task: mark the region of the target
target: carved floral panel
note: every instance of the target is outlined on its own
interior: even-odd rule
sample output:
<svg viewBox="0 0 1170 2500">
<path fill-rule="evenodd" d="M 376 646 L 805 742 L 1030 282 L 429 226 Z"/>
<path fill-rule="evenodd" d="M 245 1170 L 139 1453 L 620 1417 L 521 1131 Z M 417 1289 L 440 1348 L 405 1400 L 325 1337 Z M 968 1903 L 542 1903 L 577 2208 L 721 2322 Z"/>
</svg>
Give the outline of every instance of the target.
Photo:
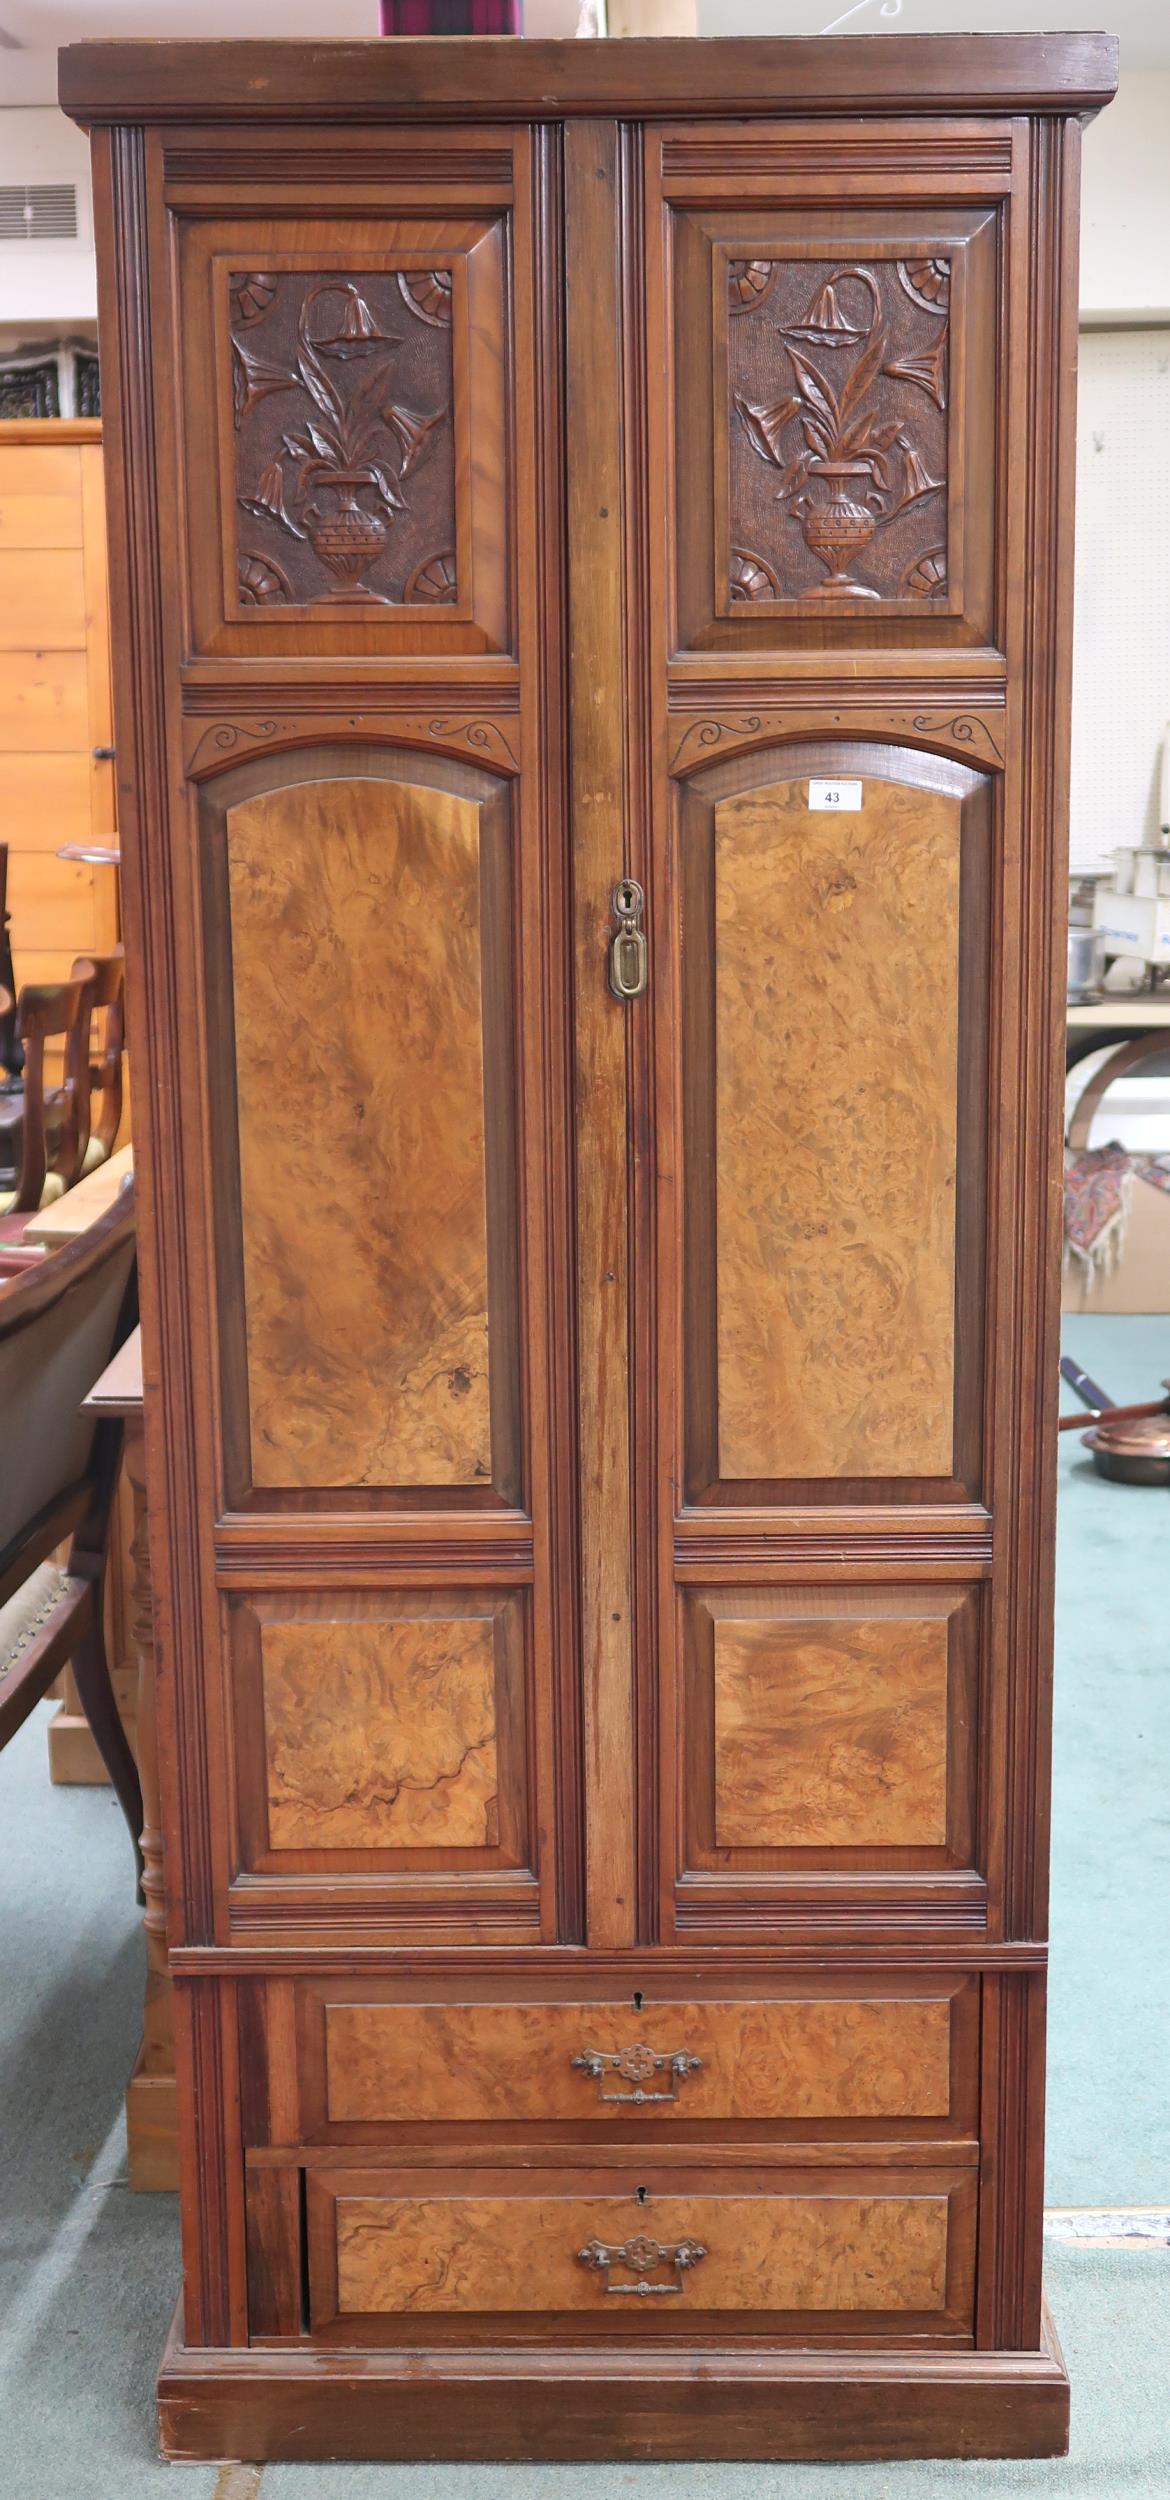
<svg viewBox="0 0 1170 2500">
<path fill-rule="evenodd" d="M 452 358 L 452 270 L 390 269 L 362 273 L 232 270 L 229 287 L 239 598 L 242 606 L 369 605 L 448 605 L 458 600 Z"/>
<path fill-rule="evenodd" d="M 951 266 L 948 257 L 914 257 L 863 264 L 803 259 L 732 259 L 727 262 L 729 419 L 727 594 L 732 604 L 812 601 L 851 608 L 875 601 L 935 602 L 947 596 L 948 345 Z"/>
</svg>

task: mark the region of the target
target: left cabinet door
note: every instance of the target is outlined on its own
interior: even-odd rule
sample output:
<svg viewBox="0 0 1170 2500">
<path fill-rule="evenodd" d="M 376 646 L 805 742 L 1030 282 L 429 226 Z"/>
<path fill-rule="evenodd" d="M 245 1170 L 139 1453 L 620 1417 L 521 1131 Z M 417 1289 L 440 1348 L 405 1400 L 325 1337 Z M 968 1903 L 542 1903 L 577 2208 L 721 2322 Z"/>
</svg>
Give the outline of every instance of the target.
<svg viewBox="0 0 1170 2500">
<path fill-rule="evenodd" d="M 237 140 L 213 133 L 164 148 L 171 334 L 156 363 L 161 463 L 174 462 L 176 616 L 189 818 L 170 821 L 169 908 L 196 941 L 173 946 L 185 1030 L 201 1039 L 191 1099 L 210 1187 L 159 1209 L 162 1263 L 181 1226 L 188 1263 L 205 1263 L 208 1342 L 195 1494 L 219 1612 L 218 1667 L 199 1644 L 213 1776 L 222 1932 L 234 1942 L 363 1935 L 370 1942 L 514 1945 L 571 1936 L 575 1658 L 562 1486 L 571 1494 L 566 1111 L 556 1092 L 568 1059 L 563 840 L 551 720 L 562 627 L 556 562 L 533 516 L 552 505 L 560 436 L 555 386 L 535 405 L 542 328 L 556 320 L 545 169 L 527 134 L 382 131 L 285 147 L 262 131 L 244 185 Z"/>
</svg>

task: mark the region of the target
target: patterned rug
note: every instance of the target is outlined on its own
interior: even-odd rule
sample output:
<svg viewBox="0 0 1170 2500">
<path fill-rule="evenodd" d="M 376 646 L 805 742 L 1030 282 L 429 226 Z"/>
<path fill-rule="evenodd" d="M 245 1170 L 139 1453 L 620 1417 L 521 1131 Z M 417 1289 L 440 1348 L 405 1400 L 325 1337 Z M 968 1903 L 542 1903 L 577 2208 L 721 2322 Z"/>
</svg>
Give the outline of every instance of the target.
<svg viewBox="0 0 1170 2500">
<path fill-rule="evenodd" d="M 1114 1141 L 1103 1147 L 1066 1152 L 1064 1172 L 1064 1260 L 1085 1269 L 1093 1283 L 1113 1271 L 1123 1255 L 1133 1181 L 1138 1180 L 1170 1193 L 1170 1154 L 1135 1154 Z"/>
</svg>

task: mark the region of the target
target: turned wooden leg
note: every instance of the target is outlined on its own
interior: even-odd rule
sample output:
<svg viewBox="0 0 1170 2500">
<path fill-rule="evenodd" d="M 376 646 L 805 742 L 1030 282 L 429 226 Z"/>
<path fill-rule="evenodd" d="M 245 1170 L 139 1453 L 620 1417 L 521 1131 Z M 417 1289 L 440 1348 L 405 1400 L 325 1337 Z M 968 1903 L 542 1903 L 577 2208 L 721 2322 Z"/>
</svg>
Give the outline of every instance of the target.
<svg viewBox="0 0 1170 2500">
<path fill-rule="evenodd" d="M 108 1668 L 101 1614 L 101 1583 L 91 1588 L 85 1629 L 73 1652 L 72 1665 L 76 1686 L 86 1720 L 106 1772 L 114 1788 L 128 1824 L 136 1854 L 140 1879 L 139 1896 L 145 1902 L 140 1834 L 146 1816 L 139 1776 L 119 1712 Z"/>
<path fill-rule="evenodd" d="M 126 1466 L 134 1501 L 129 1629 L 139 1666 L 137 1721 L 138 1764 L 143 1803 L 142 1853 L 147 1965 L 142 2042 L 127 2095 L 130 2185 L 139 2190 L 170 2190 L 179 2186 L 176 2136 L 173 2001 L 167 1954 L 162 1836 L 158 1781 L 152 1600 L 146 1513 L 143 1436 L 140 1423 L 126 1422 Z"/>
</svg>

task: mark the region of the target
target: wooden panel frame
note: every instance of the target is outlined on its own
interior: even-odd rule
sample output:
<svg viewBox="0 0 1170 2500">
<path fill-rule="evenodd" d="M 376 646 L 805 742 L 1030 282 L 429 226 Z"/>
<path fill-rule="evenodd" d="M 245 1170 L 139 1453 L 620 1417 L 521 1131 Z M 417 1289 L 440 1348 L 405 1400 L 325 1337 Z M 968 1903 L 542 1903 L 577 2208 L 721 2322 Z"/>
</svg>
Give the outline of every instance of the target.
<svg viewBox="0 0 1170 2500">
<path fill-rule="evenodd" d="M 296 215 L 276 184 L 228 218 L 177 208 L 176 313 L 182 345 L 185 408 L 202 408 L 201 372 L 215 373 L 215 426 L 187 417 L 183 448 L 185 493 L 189 510 L 217 514 L 216 528 L 190 532 L 189 649 L 194 656 L 278 661 L 381 656 L 413 659 L 510 652 L 514 638 L 512 589 L 513 460 L 509 422 L 511 379 L 508 212 L 501 210 L 477 220 L 438 213 L 424 183 L 377 219 L 353 205 L 347 230 L 298 201 Z M 230 272 L 241 263 L 281 273 L 382 274 L 388 259 L 407 270 L 449 266 L 455 278 L 452 331 L 458 597 L 436 607 L 337 601 L 259 607 L 242 606 L 236 582 L 236 476 L 228 334 Z"/>
<path fill-rule="evenodd" d="M 696 133 L 679 129 L 649 132 L 646 141 L 652 319 L 662 318 L 667 390 L 662 448 L 673 524 L 669 578 L 671 655 L 712 668 L 735 657 L 761 668 L 766 653 L 806 659 L 810 654 L 984 653 L 1000 642 L 996 536 L 998 368 L 1005 350 L 996 293 L 1000 254 L 1000 205 L 1012 186 L 1013 135 L 1010 123 L 984 125 L 978 134 L 948 124 L 878 124 L 866 135 L 882 171 L 859 175 L 853 129 L 796 122 Z M 714 291 L 721 256 L 853 260 L 899 258 L 908 242 L 949 255 L 956 284 L 948 462 L 951 583 L 947 601 L 868 600 L 853 610 L 821 599 L 729 605 L 720 515 L 726 511 L 726 294 Z M 970 481 L 981 474 L 987 484 L 961 532 L 955 524 Z M 682 356 L 678 329 L 684 323 L 707 339 L 707 354 Z"/>
<path fill-rule="evenodd" d="M 990 915 L 993 867 L 993 777 L 919 748 L 863 742 L 838 734 L 759 748 L 692 774 L 678 792 L 669 877 L 678 902 L 669 940 L 680 997 L 678 1060 L 671 1093 L 682 1108 L 676 1154 L 683 1204 L 674 1280 L 682 1389 L 678 1447 L 665 1462 L 685 1513 L 723 1508 L 758 1513 L 796 1507 L 978 1502 L 981 1497 L 984 1399 L 984 1290 L 988 1259 L 988 1146 L 990 1050 L 995 1006 L 991 988 Z M 955 1455 L 951 1476 L 719 1481 L 716 1454 L 713 1191 L 689 1185 L 687 1174 L 713 1174 L 714 989 L 710 946 L 687 946 L 687 921 L 710 911 L 715 808 L 725 797 L 813 776 L 877 778 L 937 790 L 961 801 L 958 1022 L 964 1045 L 958 1068 L 955 1320 Z M 663 1326 L 663 1361 L 670 1361 L 670 1337 Z M 674 1402 L 667 1386 L 664 1414 Z"/>
<path fill-rule="evenodd" d="M 683 1683 L 680 1711 L 680 1762 L 670 1822 L 678 1833 L 678 1878 L 705 1877 L 714 1903 L 720 1876 L 737 1879 L 737 1893 L 750 1896 L 753 1878 L 795 1878 L 815 1872 L 827 1892 L 830 1878 L 874 1874 L 905 1877 L 950 1869 L 980 1878 L 976 1853 L 980 1747 L 979 1674 L 981 1607 L 978 1591 L 958 1585 L 915 1586 L 886 1581 L 879 1586 L 810 1585 L 764 1586 L 738 1583 L 709 1589 L 689 1585 L 680 1592 L 680 1649 Z M 726 1618 L 777 1624 L 794 1619 L 908 1620 L 916 1614 L 941 1621 L 947 1626 L 946 1769 L 946 1840 L 940 1845 L 876 1846 L 860 1838 L 855 1846 L 720 1845 L 716 1839 L 713 1656 L 715 1624 Z M 903 1889 L 911 1898 L 915 1887 L 908 1879 Z"/>
<path fill-rule="evenodd" d="M 976 2183 L 971 2168 L 915 2168 L 902 2180 L 894 2170 L 858 2167 L 809 2171 L 758 2162 L 734 2173 L 696 2163 L 681 2174 L 643 2156 L 637 2173 L 614 2171 L 601 2155 L 522 2174 L 491 2170 L 309 2169 L 307 2176 L 309 2315 L 314 2340 L 365 2345 L 443 2343 L 466 2333 L 466 2312 L 342 2313 L 338 2295 L 338 2206 L 345 2198 L 437 2200 L 439 2210 L 483 2198 L 511 2230 L 500 2246 L 500 2268 L 540 2263 L 524 2229 L 524 2208 L 564 2209 L 573 2259 L 584 2235 L 616 2241 L 644 2232 L 672 2240 L 686 2236 L 686 2213 L 701 2212 L 705 2228 L 727 2198 L 738 2230 L 750 2217 L 766 2246 L 769 2200 L 786 2196 L 823 2202 L 828 2217 L 838 2201 L 946 2200 L 946 2280 L 938 2309 L 704 2310 L 700 2271 L 677 2300 L 613 2300 L 581 2269 L 581 2309 L 545 2311 L 568 2340 L 685 2342 L 701 2326 L 730 2340 L 762 2332 L 777 2342 L 887 2343 L 918 2339 L 972 2343 Z M 480 2326 L 505 2343 L 540 2335 L 540 2307 L 526 2324 L 508 2309 L 474 2311 Z"/>
<path fill-rule="evenodd" d="M 524 1489 L 530 1478 L 529 1438 L 524 1423 L 525 1379 L 520 1312 L 527 1299 L 521 1213 L 519 996 L 522 977 L 516 941 L 521 889 L 511 785 L 472 766 L 381 743 L 319 745 L 308 741 L 278 758 L 266 751 L 206 782 L 199 797 L 204 950 L 208 1025 L 217 1038 L 216 1082 L 210 1104 L 218 1186 L 214 1211 L 225 1500 L 236 1512 L 488 1512 L 526 1520 Z M 231 910 L 227 876 L 228 823 L 232 810 L 248 799 L 308 782 L 336 783 L 364 778 L 439 790 L 473 800 L 480 809 L 483 1037 L 486 1121 L 485 1134 L 490 1395 L 494 1478 L 490 1484 L 255 1488 L 251 1476 L 240 1156 L 235 1104 Z"/>
<path fill-rule="evenodd" d="M 949 265 L 950 306 L 947 327 L 947 396 L 945 406 L 944 523 L 947 556 L 945 593 L 928 600 L 881 596 L 881 620 L 908 615 L 965 623 L 964 639 L 987 640 L 989 627 L 994 480 L 974 512 L 981 534 L 983 613 L 973 616 L 966 578 L 968 445 L 971 433 L 967 370 L 971 328 L 969 254 L 987 225 L 986 217 L 958 243 L 951 232 L 936 239 L 935 250 Z M 708 216 L 701 229 L 711 245 L 712 331 L 714 622 L 742 621 L 744 607 L 734 599 L 731 578 L 731 420 L 728 389 L 734 331 L 729 306 L 729 262 L 742 256 L 736 241 L 719 230 L 734 221 Z M 777 622 L 841 621 L 861 611 L 843 602 L 763 594 L 749 599 L 750 616 Z M 769 233 L 758 257 L 788 264 L 825 260 L 825 250 L 808 230 L 808 212 L 790 212 L 791 229 L 780 243 L 771 229 L 782 221 L 765 219 Z M 885 219 L 878 239 L 863 243 L 856 222 L 834 239 L 831 259 L 860 260 L 870 270 L 904 258 L 904 244 L 890 237 Z M 685 472 L 696 448 L 691 437 L 679 462 L 679 525 L 694 521 Z M 702 625 L 694 632 L 680 628 L 679 639 L 695 647 L 710 647 Z M 921 221 L 914 220 L 916 245 L 922 246 Z"/>
</svg>

